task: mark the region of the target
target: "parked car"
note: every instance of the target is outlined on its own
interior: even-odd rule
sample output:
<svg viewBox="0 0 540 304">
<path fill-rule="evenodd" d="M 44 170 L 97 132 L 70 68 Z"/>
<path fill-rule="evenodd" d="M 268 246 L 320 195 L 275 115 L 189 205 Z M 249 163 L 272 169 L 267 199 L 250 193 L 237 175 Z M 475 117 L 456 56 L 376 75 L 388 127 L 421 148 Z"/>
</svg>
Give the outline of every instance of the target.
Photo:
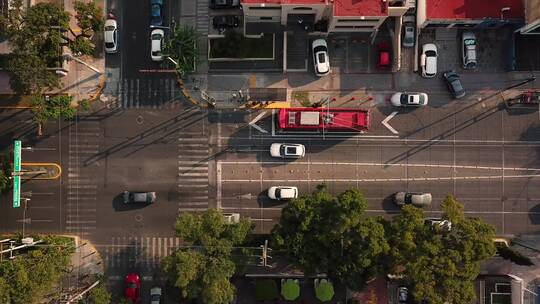
<svg viewBox="0 0 540 304">
<path fill-rule="evenodd" d="M 432 200 L 432 195 L 429 193 L 404 192 L 403 192 L 398 192 L 394 194 L 394 201 L 397 205 L 402 206 L 407 204 L 411 204 L 415 206 L 421 207 L 430 205 Z"/>
<path fill-rule="evenodd" d="M 428 96 L 426 93 L 412 92 L 397 92 L 392 95 L 390 100 L 392 105 L 398 107 L 407 107 L 414 106 L 412 107 L 424 106 L 428 104 Z"/>
<path fill-rule="evenodd" d="M 414 47 L 415 43 L 415 28 L 414 23 L 413 23 L 407 22 L 409 23 L 404 23 L 404 30 L 403 41 L 402 43 L 403 47 L 411 48 Z"/>
<path fill-rule="evenodd" d="M 117 40 L 117 21 L 114 19 L 108 19 L 105 21 L 104 28 L 104 36 L 105 52 L 108 53 L 115 53 L 118 51 Z"/>
<path fill-rule="evenodd" d="M 293 144 L 277 143 L 273 143 L 270 148 L 270 153 L 272 157 L 285 158 L 300 158 L 305 156 L 305 146 L 301 144 Z"/>
<path fill-rule="evenodd" d="M 230 28 L 234 28 L 238 27 L 239 23 L 239 17 L 237 16 L 228 15 L 224 15 L 222 16 L 217 16 L 213 17 L 212 21 L 213 27 L 217 29 Z"/>
<path fill-rule="evenodd" d="M 450 220 L 443 219 L 439 218 L 429 218 L 424 220 L 425 224 L 430 226 L 433 229 L 438 229 L 442 230 L 449 231 L 452 229 L 452 224 Z"/>
<path fill-rule="evenodd" d="M 220 9 L 235 8 L 240 6 L 240 0 L 211 0 L 210 3 L 210 8 L 215 9 Z"/>
<path fill-rule="evenodd" d="M 377 64 L 378 68 L 383 69 L 390 69 L 391 67 L 391 56 L 390 45 L 388 42 L 382 41 L 384 42 L 379 43 L 377 47 L 378 51 L 378 55 Z"/>
<path fill-rule="evenodd" d="M 140 293 L 141 283 L 139 275 L 135 273 L 131 273 L 125 276 L 124 283 L 125 286 L 124 291 L 124 297 L 132 301 L 132 303 L 139 303 L 140 299 Z"/>
<path fill-rule="evenodd" d="M 435 44 L 424 44 L 422 47 L 422 53 L 420 59 L 421 63 L 422 76 L 426 78 L 432 78 L 436 76 L 437 72 L 437 58 L 438 54 L 437 52 L 437 48 Z"/>
<path fill-rule="evenodd" d="M 462 85 L 459 75 L 454 71 L 447 71 L 443 73 L 443 76 L 448 87 L 454 98 L 458 99 L 463 97 L 467 94 L 466 93 Z"/>
<path fill-rule="evenodd" d="M 328 47 L 326 41 L 323 39 L 318 39 L 313 41 L 312 46 L 313 57 L 315 70 L 315 74 L 318 76 L 324 76 L 330 74 L 330 67 L 328 51 Z"/>
<path fill-rule="evenodd" d="M 161 287 L 153 287 L 150 291 L 150 304 L 159 304 L 161 303 L 162 291 Z"/>
<path fill-rule="evenodd" d="M 162 13 L 163 9 L 163 0 L 151 0 L 151 16 L 150 27 L 158 26 L 162 26 L 163 24 L 163 17 Z"/>
<path fill-rule="evenodd" d="M 154 29 L 151 33 L 151 59 L 154 61 L 161 61 L 163 60 L 162 49 L 163 48 L 164 32 L 162 29 Z"/>
<path fill-rule="evenodd" d="M 268 189 L 268 197 L 271 199 L 280 200 L 293 199 L 298 197 L 298 191 L 297 187 L 285 186 L 273 186 Z"/>
<path fill-rule="evenodd" d="M 403 286 L 399 286 L 401 287 L 398 287 L 398 292 L 397 296 L 398 300 L 398 303 L 408 303 L 408 288 Z"/>
<path fill-rule="evenodd" d="M 462 49 L 462 54 L 463 68 L 468 69 L 472 69 L 476 68 L 477 64 L 477 54 L 476 47 L 477 41 L 474 33 L 470 31 L 465 31 L 467 32 L 463 32 L 462 37 L 461 45 Z"/>
<path fill-rule="evenodd" d="M 156 193 L 154 192 L 140 192 L 128 191 L 124 191 L 123 194 L 123 200 L 125 204 L 134 203 L 154 203 L 156 200 Z"/>
<path fill-rule="evenodd" d="M 524 92 L 520 95 L 514 98 L 506 99 L 505 102 L 508 107 L 515 107 L 513 106 L 528 108 L 538 109 L 540 104 L 540 91 L 527 91 L 525 92 Z"/>
<path fill-rule="evenodd" d="M 234 224 L 239 222 L 240 220 L 240 214 L 238 213 L 223 213 L 224 220 L 226 224 Z"/>
</svg>

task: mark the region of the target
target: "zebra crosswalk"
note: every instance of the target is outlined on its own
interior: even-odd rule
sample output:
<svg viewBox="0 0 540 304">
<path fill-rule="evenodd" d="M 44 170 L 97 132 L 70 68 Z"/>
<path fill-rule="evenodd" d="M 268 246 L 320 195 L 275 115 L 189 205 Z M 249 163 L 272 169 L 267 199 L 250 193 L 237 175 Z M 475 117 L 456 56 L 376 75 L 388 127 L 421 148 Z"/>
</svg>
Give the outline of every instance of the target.
<svg viewBox="0 0 540 304">
<path fill-rule="evenodd" d="M 196 24 L 197 32 L 204 36 L 208 35 L 209 23 L 209 1 L 207 0 L 198 0 L 197 3 L 197 17 Z"/>
<path fill-rule="evenodd" d="M 101 135 L 101 131 L 99 122 L 91 121 L 73 123 L 69 128 L 69 149 L 68 172 L 67 201 L 66 209 L 65 228 L 66 232 L 84 236 L 90 235 L 96 228 L 97 178 L 93 170 L 88 167 L 86 163 L 86 159 L 99 152 Z"/>
<path fill-rule="evenodd" d="M 109 107 L 114 108 L 125 108 L 146 109 L 179 108 L 181 105 L 182 95 L 179 89 L 176 81 L 174 77 L 151 78 L 147 77 L 141 77 L 139 78 L 125 78 L 115 82 L 108 83 L 109 88 L 105 93 L 112 96 Z"/>
<path fill-rule="evenodd" d="M 181 132 L 178 139 L 178 176 L 179 212 L 186 211 L 191 211 L 204 210 L 208 208 L 208 201 L 209 197 L 208 188 L 208 165 L 209 147 L 208 138 L 199 134 L 188 134 Z"/>
<path fill-rule="evenodd" d="M 169 256 L 174 250 L 180 246 L 180 238 L 176 237 L 153 237 L 149 236 L 127 237 L 112 237 L 110 244 L 103 246 L 105 250 L 99 250 L 104 253 L 102 257 L 108 269 L 123 268 L 127 266 L 143 267 L 146 269 L 159 268 L 164 257 Z"/>
</svg>

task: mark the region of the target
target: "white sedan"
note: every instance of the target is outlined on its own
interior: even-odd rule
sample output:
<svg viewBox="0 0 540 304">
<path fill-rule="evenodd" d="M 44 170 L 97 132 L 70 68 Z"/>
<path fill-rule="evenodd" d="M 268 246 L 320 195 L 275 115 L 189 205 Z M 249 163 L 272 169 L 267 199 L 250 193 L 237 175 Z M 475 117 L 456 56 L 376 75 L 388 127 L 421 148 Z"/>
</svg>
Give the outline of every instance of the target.
<svg viewBox="0 0 540 304">
<path fill-rule="evenodd" d="M 438 54 L 436 44 L 423 44 L 422 49 L 421 60 L 422 76 L 426 78 L 432 78 L 436 76 L 437 72 L 437 58 Z"/>
<path fill-rule="evenodd" d="M 428 104 L 428 96 L 426 93 L 412 92 L 397 92 L 392 95 L 390 100 L 392 105 L 398 107 L 405 107 L 424 106 Z"/>
<path fill-rule="evenodd" d="M 105 21 L 104 28 L 104 34 L 105 52 L 108 53 L 116 53 L 118 49 L 117 46 L 118 46 L 117 39 L 117 21 L 114 19 L 108 19 Z"/>
<path fill-rule="evenodd" d="M 326 41 L 323 39 L 318 39 L 313 41 L 312 46 L 313 57 L 315 70 L 315 74 L 318 76 L 324 76 L 330 74 L 330 67 L 328 51 L 328 47 Z"/>
<path fill-rule="evenodd" d="M 270 148 L 270 153 L 272 157 L 283 158 L 300 158 L 305 156 L 305 146 L 301 144 L 295 144 L 277 143 L 273 143 Z"/>
<path fill-rule="evenodd" d="M 151 59 L 154 61 L 162 61 L 163 59 L 162 51 L 164 44 L 164 31 L 161 29 L 154 29 L 151 33 Z"/>
<path fill-rule="evenodd" d="M 273 186 L 268 189 L 268 196 L 270 199 L 279 200 L 283 200 L 294 199 L 298 197 L 298 191 L 297 187 L 287 186 Z"/>
</svg>

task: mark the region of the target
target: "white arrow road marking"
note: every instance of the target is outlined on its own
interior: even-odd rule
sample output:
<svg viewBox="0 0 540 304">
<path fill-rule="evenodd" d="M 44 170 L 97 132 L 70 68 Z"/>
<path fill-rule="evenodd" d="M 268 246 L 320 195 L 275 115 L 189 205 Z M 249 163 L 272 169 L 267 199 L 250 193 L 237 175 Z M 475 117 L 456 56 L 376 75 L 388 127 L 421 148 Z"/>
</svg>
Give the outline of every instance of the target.
<svg viewBox="0 0 540 304">
<path fill-rule="evenodd" d="M 266 113 L 267 112 L 262 112 L 257 116 L 250 122 L 249 123 L 250 126 L 253 127 L 262 133 L 267 133 L 269 132 L 257 125 L 256 124 Z"/>
<path fill-rule="evenodd" d="M 392 127 L 388 124 L 388 120 L 389 122 L 398 112 L 396 111 L 394 112 L 393 112 L 385 118 L 382 122 L 382 124 L 394 134 L 398 134 L 398 131 L 397 131 Z"/>
</svg>

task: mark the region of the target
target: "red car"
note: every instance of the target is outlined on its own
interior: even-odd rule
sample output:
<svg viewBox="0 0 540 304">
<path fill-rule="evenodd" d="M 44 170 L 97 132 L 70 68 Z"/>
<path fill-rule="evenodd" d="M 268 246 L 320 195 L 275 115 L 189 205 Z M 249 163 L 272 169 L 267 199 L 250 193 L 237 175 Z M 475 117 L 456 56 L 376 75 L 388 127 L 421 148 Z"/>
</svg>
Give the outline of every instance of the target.
<svg viewBox="0 0 540 304">
<path fill-rule="evenodd" d="M 127 275 L 126 276 L 124 280 L 125 285 L 124 294 L 125 298 L 129 299 L 134 303 L 139 303 L 140 298 L 140 293 L 141 283 L 139 275 L 135 273 L 131 273 Z"/>
<path fill-rule="evenodd" d="M 382 42 L 378 44 L 378 57 L 377 61 L 379 69 L 389 69 L 392 67 L 391 66 L 390 45 L 386 42 Z"/>
</svg>

